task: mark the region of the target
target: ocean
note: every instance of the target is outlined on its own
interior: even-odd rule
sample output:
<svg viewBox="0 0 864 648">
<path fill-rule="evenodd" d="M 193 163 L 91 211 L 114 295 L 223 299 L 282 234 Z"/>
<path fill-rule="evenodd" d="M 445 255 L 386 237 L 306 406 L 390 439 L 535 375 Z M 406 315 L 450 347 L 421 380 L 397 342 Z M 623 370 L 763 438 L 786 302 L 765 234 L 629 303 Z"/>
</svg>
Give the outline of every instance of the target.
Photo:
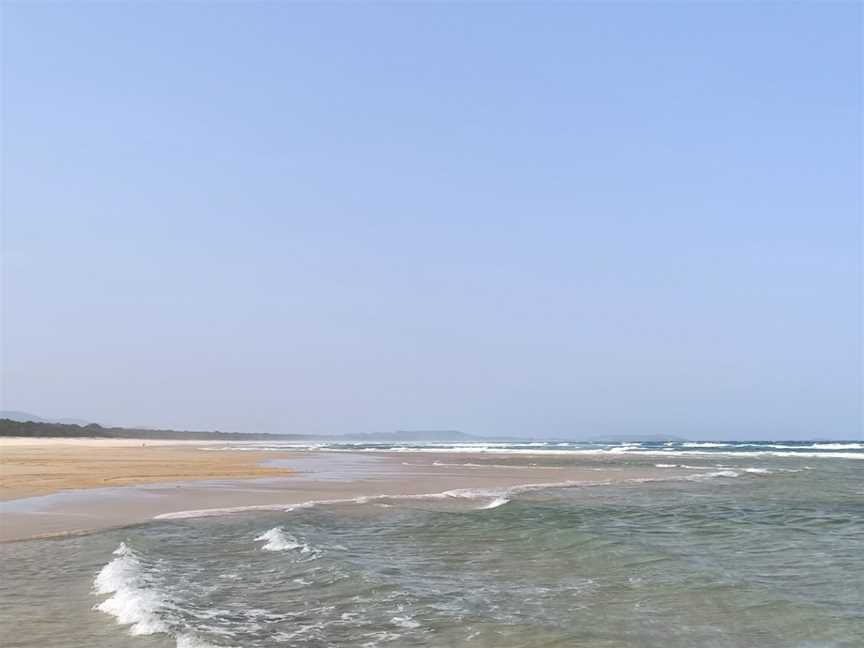
<svg viewBox="0 0 864 648">
<path fill-rule="evenodd" d="M 696 648 L 848 648 L 864 646 L 864 442 L 815 443 L 776 442 L 595 444 L 558 442 L 459 444 L 316 444 L 308 448 L 333 454 L 399 452 L 410 465 L 412 454 L 432 452 L 442 456 L 435 464 L 548 470 L 548 482 L 522 487 L 449 491 L 421 495 L 353 498 L 226 511 L 181 511 L 140 525 L 77 536 L 2 544 L 3 580 L 0 584 L 0 630 L 3 647 L 155 648 L 416 646 L 497 648 L 542 646 Z M 608 470 L 659 469 L 660 477 L 611 482 L 555 483 L 555 469 L 601 456 Z M 260 443 L 232 447 L 262 449 Z"/>
</svg>

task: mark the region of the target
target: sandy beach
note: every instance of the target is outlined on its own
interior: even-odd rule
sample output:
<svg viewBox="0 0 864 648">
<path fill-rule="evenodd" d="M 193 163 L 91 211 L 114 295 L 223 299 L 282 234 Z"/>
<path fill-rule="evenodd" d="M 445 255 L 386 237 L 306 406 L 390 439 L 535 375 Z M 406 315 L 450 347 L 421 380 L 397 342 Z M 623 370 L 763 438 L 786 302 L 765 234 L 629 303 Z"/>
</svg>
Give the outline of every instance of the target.
<svg viewBox="0 0 864 648">
<path fill-rule="evenodd" d="M 0 501 L 54 493 L 65 490 L 219 478 L 241 479 L 282 476 L 290 472 L 282 468 L 261 466 L 262 460 L 275 458 L 272 453 L 246 452 L 206 452 L 207 442 L 130 439 L 95 439 L 3 438 L 0 442 Z M 219 442 L 216 446 L 223 447 L 225 443 Z"/>
<path fill-rule="evenodd" d="M 604 461 L 583 461 L 578 465 L 549 468 L 492 464 L 485 466 L 472 463 L 471 456 L 425 454 L 408 456 L 397 453 L 327 453 L 303 451 L 268 452 L 232 451 L 222 443 L 97 439 L 3 439 L 0 445 L 0 541 L 6 541 L 83 532 L 138 523 L 178 511 L 290 505 L 309 501 L 438 493 L 455 489 L 497 489 L 525 485 L 570 482 L 591 483 L 671 475 L 646 466 L 625 470 Z"/>
<path fill-rule="evenodd" d="M 753 442 L 708 452 L 699 447 L 634 444 L 603 450 L 535 444 L 407 445 L 262 449 L 264 444 L 157 443 L 103 440 L 63 441 L 39 440 L 3 444 L 4 501 L 0 501 L 0 556 L 8 570 L 0 586 L 9 637 L 24 623 L 27 646 L 160 647 L 417 645 L 441 648 L 466 645 L 488 648 L 561 645 L 646 646 L 711 646 L 720 632 L 732 637 L 729 646 L 760 645 L 753 637 L 776 636 L 775 648 L 802 643 L 852 645 L 860 633 L 860 462 L 844 458 L 855 443 L 834 444 L 835 450 L 771 448 L 755 454 Z M 669 627 L 683 629 L 676 643 L 666 641 Z M 57 641 L 58 619 L 70 620 Z"/>
</svg>

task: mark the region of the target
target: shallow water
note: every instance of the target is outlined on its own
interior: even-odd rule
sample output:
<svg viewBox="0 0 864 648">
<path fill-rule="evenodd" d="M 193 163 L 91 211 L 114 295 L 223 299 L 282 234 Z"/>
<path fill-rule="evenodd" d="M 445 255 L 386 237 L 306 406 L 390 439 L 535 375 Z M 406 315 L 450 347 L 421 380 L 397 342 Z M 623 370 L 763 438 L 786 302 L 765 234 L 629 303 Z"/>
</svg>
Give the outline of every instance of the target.
<svg viewBox="0 0 864 648">
<path fill-rule="evenodd" d="M 864 442 L 855 440 L 823 441 L 770 441 L 674 442 L 652 441 L 611 443 L 582 441 L 508 441 L 433 442 L 313 442 L 299 443 L 235 442 L 219 449 L 267 451 L 279 451 L 287 449 L 303 449 L 327 452 L 359 452 L 448 453 L 469 453 L 507 455 L 538 455 L 572 457 L 582 456 L 649 457 L 672 459 L 684 457 L 791 458 L 835 459 L 864 460 Z"/>
<path fill-rule="evenodd" d="M 379 498 L 365 503 L 322 505 L 285 512 L 258 512 L 163 521 L 74 538 L 13 543 L 2 546 L 5 580 L 0 585 L 3 646 L 257 647 L 448 646 L 723 647 L 860 647 L 864 624 L 864 464 L 854 460 L 771 457 L 724 458 L 722 463 L 695 460 L 692 476 L 661 481 L 422 499 Z M 559 458 L 529 459 L 554 468 Z M 481 463 L 500 462 L 498 456 L 478 459 Z"/>
</svg>

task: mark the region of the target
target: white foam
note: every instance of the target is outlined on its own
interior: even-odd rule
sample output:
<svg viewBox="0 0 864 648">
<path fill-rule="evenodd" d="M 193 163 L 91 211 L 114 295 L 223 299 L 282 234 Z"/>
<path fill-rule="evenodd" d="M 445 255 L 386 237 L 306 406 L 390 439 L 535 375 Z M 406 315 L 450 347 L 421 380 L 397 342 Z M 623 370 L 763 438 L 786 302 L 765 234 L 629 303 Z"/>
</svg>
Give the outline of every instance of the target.
<svg viewBox="0 0 864 648">
<path fill-rule="evenodd" d="M 362 503 L 369 498 L 363 497 L 346 498 L 323 500 L 312 500 L 305 502 L 293 504 L 275 504 L 255 505 L 179 511 L 156 515 L 153 519 L 163 520 L 197 518 L 257 511 L 276 511 L 289 512 L 300 509 L 313 507 L 319 505 L 331 505 L 353 503 Z"/>
<path fill-rule="evenodd" d="M 693 480 L 698 480 L 715 478 L 719 477 L 726 478 L 732 478 L 739 477 L 741 473 L 731 470 L 721 470 L 717 471 L 689 476 L 688 479 Z"/>
<path fill-rule="evenodd" d="M 475 499 L 489 497 L 500 497 L 508 492 L 507 488 L 476 489 L 472 488 L 463 488 L 461 489 L 454 489 L 438 493 L 416 496 L 423 499 L 434 498 L 458 498 Z"/>
<path fill-rule="evenodd" d="M 864 460 L 864 453 L 832 452 L 744 452 L 740 453 L 733 453 L 732 456 L 764 456 L 787 457 L 812 458 L 824 459 L 827 458 L 841 459 Z"/>
<path fill-rule="evenodd" d="M 112 595 L 94 608 L 114 616 L 118 624 L 130 626 L 129 631 L 131 635 L 145 635 L 161 632 L 167 632 L 168 628 L 158 614 L 167 602 L 157 589 L 148 587 L 147 579 L 141 562 L 136 555 L 124 542 L 113 552 L 116 557 L 103 567 L 94 580 L 95 591 L 99 594 L 110 594 Z"/>
<path fill-rule="evenodd" d="M 766 443 L 745 443 L 737 444 L 738 447 L 768 448 L 784 450 L 797 450 L 801 451 L 820 450 L 864 450 L 864 443 L 852 442 L 816 442 L 811 444 Z M 822 453 L 826 456 L 837 455 L 840 453 L 832 453 Z"/>
<path fill-rule="evenodd" d="M 439 500 L 450 498 L 461 498 L 472 499 L 491 498 L 496 508 L 507 502 L 495 503 L 500 498 L 508 499 L 516 494 L 559 488 L 600 486 L 613 484 L 642 483 L 660 481 L 707 479 L 718 477 L 739 477 L 739 473 L 726 469 L 683 477 L 677 476 L 664 478 L 654 477 L 635 478 L 620 480 L 571 480 L 551 482 L 526 483 L 503 488 L 476 489 L 464 488 L 434 493 L 412 494 L 384 494 L 346 498 L 315 500 L 290 504 L 271 504 L 179 511 L 157 515 L 153 519 L 167 520 L 217 516 L 258 511 L 272 511 L 289 512 L 321 506 L 375 503 L 381 505 L 390 500 L 405 501 Z M 689 469 L 708 470 L 708 466 L 696 466 L 680 465 L 680 467 Z"/>
<path fill-rule="evenodd" d="M 864 460 L 864 452 L 782 451 L 757 450 L 753 451 L 709 450 L 698 450 L 644 449 L 640 447 L 631 447 L 620 446 L 611 448 L 554 450 L 543 450 L 503 448 L 471 448 L 472 452 L 487 454 L 500 454 L 546 456 L 592 456 L 619 455 L 657 457 L 703 456 L 720 457 L 764 457 L 768 456 L 828 459 L 843 459 Z M 382 452 L 399 453 L 424 453 L 443 454 L 447 453 L 466 454 L 467 448 L 443 448 L 398 447 L 385 449 L 379 448 L 348 449 L 322 448 L 326 452 L 343 452 L 348 453 L 360 451 L 370 453 Z M 794 448 L 799 446 L 764 446 L 754 444 L 754 447 Z"/>
<path fill-rule="evenodd" d="M 202 640 L 199 638 L 191 634 L 182 634 L 177 636 L 176 641 L 176 648 L 220 648 L 215 645 Z"/>
<path fill-rule="evenodd" d="M 535 470 L 539 469 L 550 470 L 559 470 L 563 468 L 559 466 L 550 466 L 524 465 L 491 464 L 463 463 L 450 463 L 438 461 L 434 461 L 431 465 L 438 467 L 456 467 L 479 468 L 521 469 Z M 403 463 L 403 465 L 423 466 L 423 464 L 411 464 Z"/>
<path fill-rule="evenodd" d="M 794 445 L 787 443 L 744 443 L 700 442 L 666 443 L 662 448 L 648 447 L 640 443 L 624 443 L 602 447 L 587 447 L 584 442 L 553 443 L 547 442 L 504 443 L 500 442 L 475 442 L 463 443 L 417 442 L 400 445 L 376 445 L 341 443 L 337 447 L 326 442 L 316 443 L 270 443 L 257 445 L 253 441 L 240 446 L 228 446 L 232 450 L 266 451 L 303 450 L 336 453 L 390 453 L 479 454 L 532 455 L 544 456 L 593 455 L 681 456 L 692 455 L 723 456 L 767 456 L 813 458 L 852 459 L 864 460 L 864 452 L 837 452 L 837 450 L 864 450 L 864 443 L 814 443 L 810 445 Z M 743 446 L 757 449 L 752 451 L 739 451 Z M 772 452 L 778 450 L 787 452 Z"/>
<path fill-rule="evenodd" d="M 864 449 L 864 443 L 814 443 L 811 448 L 820 449 L 840 450 L 855 449 Z"/>
<path fill-rule="evenodd" d="M 705 442 L 686 442 L 681 444 L 682 447 L 692 447 L 697 448 L 701 447 L 705 448 L 712 447 L 728 447 L 734 444 L 727 443 Z"/>
<path fill-rule="evenodd" d="M 377 503 L 389 500 L 419 500 L 455 498 L 475 499 L 480 498 L 495 498 L 528 491 L 575 486 L 586 486 L 610 483 L 607 481 L 571 480 L 567 481 L 524 484 L 505 488 L 481 489 L 456 489 L 435 493 L 411 494 L 385 494 L 347 498 L 315 500 L 291 504 L 271 504 L 179 511 L 157 515 L 153 519 L 164 520 L 198 518 L 259 511 L 272 511 L 289 512 L 321 506 L 335 505 Z M 640 479 L 631 481 L 646 481 Z"/>
<path fill-rule="evenodd" d="M 171 629 L 163 617 L 166 611 L 176 606 L 166 593 L 162 592 L 154 582 L 155 576 L 133 550 L 122 542 L 113 553 L 115 557 L 101 569 L 94 580 L 94 593 L 112 595 L 93 608 L 114 616 L 117 624 L 130 626 L 129 633 L 136 636 L 160 633 L 173 634 Z M 175 635 L 177 648 L 220 648 L 188 632 L 182 632 Z"/>
<path fill-rule="evenodd" d="M 300 554 L 308 555 L 308 560 L 313 560 L 319 556 L 319 552 L 315 550 L 308 544 L 300 541 L 280 527 L 275 527 L 255 538 L 256 541 L 264 541 L 265 543 L 261 549 L 265 551 L 277 552 L 293 550 L 298 550 Z"/>
<path fill-rule="evenodd" d="M 755 457 L 813 458 L 826 459 L 843 459 L 864 460 L 864 453 L 842 452 L 816 452 L 800 451 L 796 452 L 776 451 L 733 451 L 667 450 L 641 450 L 637 451 L 628 451 L 628 454 L 637 456 L 672 457 L 703 456 L 716 458 Z M 603 454 L 612 451 L 600 450 L 587 450 L 583 451 L 569 451 L 564 454 Z"/>
<path fill-rule="evenodd" d="M 487 510 L 496 508 L 508 503 L 511 500 L 505 496 L 499 496 L 486 505 L 479 507 L 482 510 Z"/>
<path fill-rule="evenodd" d="M 754 467 L 744 468 L 744 472 L 754 474 L 759 474 L 763 475 L 772 474 L 772 471 L 764 468 Z"/>
<path fill-rule="evenodd" d="M 272 551 L 282 551 L 294 549 L 300 549 L 306 546 L 297 542 L 294 538 L 287 535 L 281 527 L 275 527 L 255 538 L 256 541 L 267 541 L 261 550 Z"/>
<path fill-rule="evenodd" d="M 410 617 L 406 616 L 395 616 L 390 620 L 393 624 L 406 629 L 415 629 L 420 627 L 420 623 L 419 623 Z"/>
</svg>

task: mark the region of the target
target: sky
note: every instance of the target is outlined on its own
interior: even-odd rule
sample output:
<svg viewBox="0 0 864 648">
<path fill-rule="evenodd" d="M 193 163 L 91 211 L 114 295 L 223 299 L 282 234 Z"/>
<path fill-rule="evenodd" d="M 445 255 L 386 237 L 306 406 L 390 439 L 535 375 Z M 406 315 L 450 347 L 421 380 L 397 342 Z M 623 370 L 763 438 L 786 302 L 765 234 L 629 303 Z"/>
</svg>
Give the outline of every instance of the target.
<svg viewBox="0 0 864 648">
<path fill-rule="evenodd" d="M 862 309 L 862 7 L 859 3 L 409 4 L 6 3 L 2 7 L 2 306 L 1 407 L 48 417 L 181 429 L 332 434 L 455 428 L 472 434 L 575 438 L 607 434 L 673 434 L 694 438 L 863 438 Z"/>
</svg>

